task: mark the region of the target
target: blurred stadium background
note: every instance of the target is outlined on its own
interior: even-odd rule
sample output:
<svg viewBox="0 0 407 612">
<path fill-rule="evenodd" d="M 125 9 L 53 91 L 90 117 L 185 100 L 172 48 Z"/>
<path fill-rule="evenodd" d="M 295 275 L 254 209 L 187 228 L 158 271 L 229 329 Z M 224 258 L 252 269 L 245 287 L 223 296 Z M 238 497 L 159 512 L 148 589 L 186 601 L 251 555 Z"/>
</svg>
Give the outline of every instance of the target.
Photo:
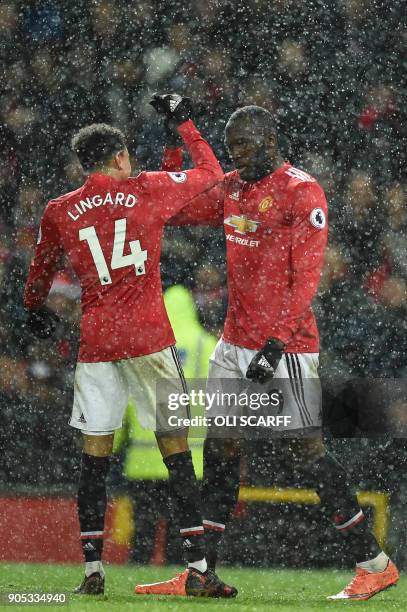
<svg viewBox="0 0 407 612">
<path fill-rule="evenodd" d="M 291 0 L 155 2 L 31 0 L 24 2 L 0 1 L 0 46 L 2 81 L 0 96 L 0 347 L 0 559 L 14 561 L 81 561 L 73 496 L 78 476 L 80 451 L 76 435 L 67 425 L 71 407 L 73 372 L 77 342 L 78 289 L 68 270 L 57 278 L 48 302 L 64 316 L 56 341 L 38 342 L 24 330 L 22 291 L 42 209 L 48 199 L 78 186 L 82 178 L 68 145 L 74 130 L 90 122 L 107 121 L 123 129 L 128 137 L 135 170 L 159 168 L 164 136 L 146 101 L 153 91 L 179 91 L 196 100 L 196 121 L 226 169 L 231 166 L 222 142 L 225 119 L 239 106 L 253 102 L 274 111 L 285 155 L 295 164 L 314 174 L 325 188 L 330 206 L 330 240 L 321 287 L 315 306 L 322 336 L 323 370 L 326 380 L 344 381 L 340 402 L 347 416 L 340 435 L 362 434 L 366 426 L 356 415 L 365 399 L 347 387 L 346 381 L 361 377 L 406 377 L 407 363 L 407 224 L 405 159 L 406 145 L 406 47 L 405 2 L 346 0 L 295 2 Z M 315 500 L 304 483 L 298 483 L 277 443 L 249 445 L 242 468 L 243 494 L 225 544 L 224 562 L 260 566 L 348 566 L 350 561 L 328 523 L 322 530 Z M 407 478 L 406 403 L 400 403 L 401 437 L 337 438 L 327 442 L 353 475 L 372 518 L 399 564 L 407 568 L 406 529 Z M 192 292 L 203 327 L 215 337 L 220 333 L 226 305 L 224 243 L 221 230 L 168 228 L 163 243 L 162 274 L 164 286 L 183 285 Z M 130 510 L 119 459 L 127 453 L 125 445 L 112 473 L 107 558 L 121 562 L 127 561 L 131 531 Z M 172 533 L 165 547 L 166 517 L 157 515 L 148 560 L 158 563 L 180 559 Z M 277 488 L 305 488 L 296 500 Z M 327 391 L 326 406 L 337 406 L 339 400 Z"/>
</svg>

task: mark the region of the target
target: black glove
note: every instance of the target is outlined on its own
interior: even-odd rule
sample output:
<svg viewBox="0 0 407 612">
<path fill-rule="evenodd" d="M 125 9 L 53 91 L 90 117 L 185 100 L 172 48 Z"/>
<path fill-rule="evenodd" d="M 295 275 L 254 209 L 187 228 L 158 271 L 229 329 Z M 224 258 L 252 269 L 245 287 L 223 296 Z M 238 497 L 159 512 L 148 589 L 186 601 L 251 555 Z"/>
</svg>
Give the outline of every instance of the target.
<svg viewBox="0 0 407 612">
<path fill-rule="evenodd" d="M 44 339 L 50 338 L 54 335 L 60 320 L 59 316 L 56 313 L 45 306 L 42 306 L 38 309 L 29 311 L 27 322 L 27 326 L 31 332 L 39 338 Z"/>
<path fill-rule="evenodd" d="M 245 377 L 257 382 L 263 383 L 273 378 L 284 351 L 284 344 L 280 341 L 274 338 L 269 338 L 263 348 L 257 352 L 250 363 Z"/>
<path fill-rule="evenodd" d="M 192 106 L 190 98 L 182 96 L 178 94 L 166 94 L 162 95 L 155 93 L 149 102 L 159 114 L 165 114 L 168 120 L 169 127 L 173 129 L 191 118 L 192 114 Z"/>
</svg>

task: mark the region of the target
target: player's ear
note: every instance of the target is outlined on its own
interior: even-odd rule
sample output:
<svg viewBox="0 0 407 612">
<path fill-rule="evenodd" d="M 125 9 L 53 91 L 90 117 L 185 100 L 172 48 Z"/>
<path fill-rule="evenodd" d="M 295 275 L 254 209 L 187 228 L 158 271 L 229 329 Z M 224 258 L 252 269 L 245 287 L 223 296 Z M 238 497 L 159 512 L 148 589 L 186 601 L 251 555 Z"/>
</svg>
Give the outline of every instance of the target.
<svg viewBox="0 0 407 612">
<path fill-rule="evenodd" d="M 119 151 L 113 158 L 114 166 L 117 170 L 121 170 L 123 166 L 124 150 L 123 151 Z"/>
<path fill-rule="evenodd" d="M 267 148 L 269 152 L 273 155 L 276 155 L 278 146 L 277 143 L 277 139 L 276 135 L 272 134 L 267 137 Z"/>
</svg>

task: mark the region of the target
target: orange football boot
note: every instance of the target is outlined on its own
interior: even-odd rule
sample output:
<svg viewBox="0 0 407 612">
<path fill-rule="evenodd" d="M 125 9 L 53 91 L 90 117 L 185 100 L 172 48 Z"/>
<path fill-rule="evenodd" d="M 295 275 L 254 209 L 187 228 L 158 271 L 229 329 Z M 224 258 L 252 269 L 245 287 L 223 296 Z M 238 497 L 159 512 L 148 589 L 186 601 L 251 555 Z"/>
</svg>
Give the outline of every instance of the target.
<svg viewBox="0 0 407 612">
<path fill-rule="evenodd" d="M 188 568 L 184 572 L 176 574 L 176 577 L 166 581 L 135 586 L 135 594 L 154 595 L 171 595 L 184 596 L 226 598 L 236 597 L 237 593 L 237 589 L 222 582 L 213 571 L 209 570 L 204 574 L 192 568 Z"/>
<path fill-rule="evenodd" d="M 137 594 L 171 595 L 186 596 L 185 584 L 188 576 L 188 569 L 181 573 L 177 573 L 175 577 L 170 580 L 148 584 L 136 585 L 135 590 L 136 595 Z"/>
<path fill-rule="evenodd" d="M 396 584 L 400 577 L 397 568 L 390 559 L 386 568 L 383 572 L 371 572 L 359 567 L 356 568 L 356 574 L 349 584 L 338 594 L 327 597 L 331 600 L 343 600 L 345 599 L 359 601 L 366 600 Z"/>
</svg>

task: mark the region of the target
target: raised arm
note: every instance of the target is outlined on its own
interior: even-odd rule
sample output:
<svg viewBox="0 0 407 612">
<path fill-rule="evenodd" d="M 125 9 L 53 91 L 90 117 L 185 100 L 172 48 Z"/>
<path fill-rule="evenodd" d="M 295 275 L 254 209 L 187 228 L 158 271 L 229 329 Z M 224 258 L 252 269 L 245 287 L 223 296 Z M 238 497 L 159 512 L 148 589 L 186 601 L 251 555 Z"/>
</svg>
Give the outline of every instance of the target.
<svg viewBox="0 0 407 612">
<path fill-rule="evenodd" d="M 186 225 L 201 225 L 220 226 L 223 222 L 223 201 L 224 193 L 223 184 L 216 185 L 205 193 L 199 196 L 174 216 L 167 221 L 167 225 L 175 225 L 179 226 Z M 161 169 L 168 172 L 178 172 L 182 170 L 183 156 L 183 146 L 168 146 L 168 139 L 164 151 Z"/>
<path fill-rule="evenodd" d="M 181 172 L 147 172 L 140 175 L 135 180 L 140 181 L 143 188 L 149 194 L 151 202 L 149 214 L 164 223 L 186 206 L 197 207 L 200 202 L 198 196 L 204 196 L 214 187 L 221 184 L 223 180 L 223 172 L 211 148 L 201 135 L 190 119 L 178 126 L 178 131 L 191 156 L 194 168 Z"/>
<path fill-rule="evenodd" d="M 171 172 L 178 172 L 182 170 L 183 158 L 183 146 L 173 148 L 166 145 L 164 150 L 161 168 L 162 171 Z"/>
<path fill-rule="evenodd" d="M 224 218 L 224 188 L 222 183 L 216 185 L 198 196 L 174 216 L 167 221 L 167 225 L 177 226 L 192 225 L 218 226 L 222 226 Z"/>
</svg>

